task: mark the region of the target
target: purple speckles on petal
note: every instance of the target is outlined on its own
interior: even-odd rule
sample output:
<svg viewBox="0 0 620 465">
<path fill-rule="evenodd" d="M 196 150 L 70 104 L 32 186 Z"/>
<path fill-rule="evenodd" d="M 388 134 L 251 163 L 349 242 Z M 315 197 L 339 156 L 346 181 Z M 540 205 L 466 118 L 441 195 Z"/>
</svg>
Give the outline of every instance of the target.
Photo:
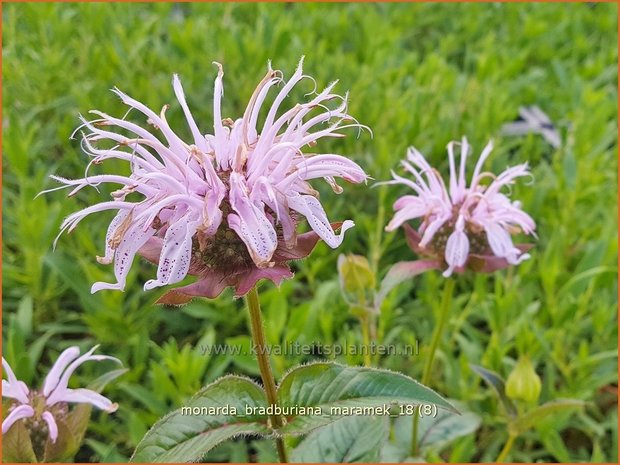
<svg viewBox="0 0 620 465">
<path fill-rule="evenodd" d="M 190 264 L 192 245 L 192 238 L 195 234 L 198 223 L 197 221 L 191 221 L 185 218 L 182 218 L 169 227 L 165 235 L 161 252 L 157 274 L 157 280 L 151 280 L 146 282 L 144 286 L 145 290 L 149 290 L 164 285 L 177 283 L 183 279 L 187 274 Z"/>
<path fill-rule="evenodd" d="M 135 223 L 130 226 L 121 239 L 115 254 L 114 261 L 114 270 L 117 283 L 113 284 L 100 282 L 93 285 L 91 289 L 92 293 L 105 289 L 123 290 L 125 285 L 126 279 L 135 256 L 139 248 L 142 247 L 155 232 L 153 228 L 149 227 L 144 232 L 144 225 L 140 223 Z"/>
<path fill-rule="evenodd" d="M 312 229 L 332 248 L 338 247 L 342 242 L 344 238 L 344 233 L 350 228 L 354 227 L 353 221 L 347 220 L 342 224 L 340 233 L 337 235 L 332 228 L 330 223 L 322 206 L 316 198 L 309 195 L 298 195 L 289 197 L 288 198 L 289 207 L 305 216 Z"/>
<path fill-rule="evenodd" d="M 277 235 L 273 226 L 266 216 L 264 210 L 251 202 L 248 196 L 246 188 L 242 178 L 235 173 L 231 175 L 230 203 L 235 213 L 228 215 L 228 223 L 231 229 L 235 231 L 247 246 L 249 252 L 257 266 L 262 267 L 268 265 L 277 246 Z"/>
</svg>

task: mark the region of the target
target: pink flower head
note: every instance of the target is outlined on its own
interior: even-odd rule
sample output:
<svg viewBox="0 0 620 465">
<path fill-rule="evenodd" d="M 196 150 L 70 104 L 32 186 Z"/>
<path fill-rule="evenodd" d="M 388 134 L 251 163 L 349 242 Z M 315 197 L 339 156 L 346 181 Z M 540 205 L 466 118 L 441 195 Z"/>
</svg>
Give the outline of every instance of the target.
<svg viewBox="0 0 620 465">
<path fill-rule="evenodd" d="M 119 407 L 102 395 L 92 390 L 86 389 L 68 389 L 69 378 L 79 366 L 88 361 L 112 360 L 120 364 L 119 360 L 113 357 L 101 355 L 92 355 L 98 346 L 81 356 L 79 347 L 71 347 L 62 352 L 46 377 L 41 390 L 30 390 L 25 383 L 17 379 L 9 364 L 2 357 L 2 365 L 7 376 L 8 380 L 2 379 L 2 396 L 13 399 L 13 404 L 10 408 L 8 414 L 2 423 L 2 433 L 5 434 L 15 422 L 24 419 L 35 425 L 46 425 L 49 437 L 52 442 L 56 442 L 58 435 L 57 419 L 62 419 L 67 415 L 68 411 L 67 403 L 86 403 L 108 412 L 113 412 Z"/>
<path fill-rule="evenodd" d="M 223 70 L 219 63 L 215 81 L 213 105 L 214 133 L 203 135 L 189 110 L 179 78 L 174 75 L 173 88 L 194 140 L 186 143 L 170 128 L 165 118 L 166 104 L 159 115 L 117 89 L 113 89 L 125 104 L 143 114 L 154 130 L 150 132 L 136 124 L 93 110 L 100 119 L 82 124 L 90 131 L 83 138 L 83 147 L 95 165 L 112 158 L 128 161 L 131 169 L 130 176 L 94 175 L 75 180 L 53 177 L 72 189 L 71 196 L 84 187 L 107 183 L 119 184 L 121 188 L 112 193 L 112 199 L 86 208 L 65 218 L 61 231 L 71 231 L 84 218 L 92 213 L 108 210 L 118 211 L 108 228 L 105 255 L 97 259 L 102 263 L 113 263 L 117 283 L 94 283 L 92 292 L 104 289 L 124 289 L 127 273 L 137 252 L 158 264 L 157 277 L 145 283 L 145 290 L 176 283 L 189 274 L 199 275 L 199 282 L 174 290 L 174 304 L 197 295 L 215 297 L 228 285 L 234 286 L 238 295 L 243 295 L 262 277 L 278 282 L 293 275 L 286 262 L 307 256 L 320 237 L 334 249 L 341 244 L 345 231 L 355 225 L 351 220 L 344 221 L 336 233 L 309 181 L 323 177 L 337 194 L 342 191 L 335 178 L 359 184 L 368 177 L 359 165 L 338 154 L 301 152 L 326 137 L 344 137 L 340 130 L 352 127 L 362 128 L 347 112 L 347 99 L 332 92 L 335 82 L 308 101 L 280 111 L 284 100 L 295 85 L 305 78 L 301 61 L 293 76 L 285 83 L 280 71 L 269 69 L 251 97 L 242 117 L 236 120 L 222 118 Z M 303 215 L 313 232 L 303 237 L 297 235 L 297 222 Z M 265 103 L 268 93 L 279 84 L 283 84 L 269 107 Z M 325 105 L 332 100 L 340 103 L 331 110 Z M 107 148 L 97 148 L 99 141 L 107 141 Z"/>
<path fill-rule="evenodd" d="M 459 143 L 453 141 L 447 145 L 450 171 L 449 185 L 447 187 L 437 171 L 429 165 L 425 158 L 413 147 L 408 150 L 407 160 L 402 162 L 403 167 L 414 176 L 412 180 L 393 174 L 394 180 L 387 184 L 403 184 L 411 188 L 415 194 L 402 196 L 394 204 L 395 215 L 386 227 L 387 232 L 404 225 L 409 243 L 416 252 L 442 259 L 447 266 L 443 276 L 448 277 L 455 271 L 462 271 L 467 267 L 483 271 L 491 271 L 511 265 L 515 265 L 528 258 L 527 246 L 514 246 L 511 235 L 520 232 L 535 236 L 535 224 L 532 218 L 522 210 L 519 201 L 511 201 L 505 193 L 501 192 L 503 187 L 513 184 L 517 178 L 530 175 L 527 164 L 523 164 L 507 169 L 498 176 L 481 170 L 493 147 L 492 142 L 487 144 L 476 164 L 469 185 L 466 179 L 466 164 L 469 148 L 468 141 L 464 137 L 460 144 L 460 164 L 456 166 L 454 150 Z M 422 219 L 417 231 L 405 223 L 411 219 Z M 482 182 L 487 178 L 491 180 L 487 183 Z"/>
</svg>

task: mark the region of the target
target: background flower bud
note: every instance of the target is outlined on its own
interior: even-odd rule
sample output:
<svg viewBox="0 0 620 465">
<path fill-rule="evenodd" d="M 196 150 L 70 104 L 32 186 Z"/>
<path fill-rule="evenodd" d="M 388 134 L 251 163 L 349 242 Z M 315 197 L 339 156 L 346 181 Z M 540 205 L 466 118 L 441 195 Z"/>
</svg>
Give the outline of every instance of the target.
<svg viewBox="0 0 620 465">
<path fill-rule="evenodd" d="M 506 384 L 506 393 L 509 398 L 514 399 L 518 399 L 533 403 L 537 401 L 539 397 L 541 389 L 541 381 L 528 357 L 522 356 L 508 377 Z"/>
<path fill-rule="evenodd" d="M 367 308 L 372 307 L 374 300 L 376 281 L 375 276 L 365 256 L 352 255 L 340 255 L 338 261 L 338 270 L 342 292 L 345 299 L 349 305 Z"/>
</svg>

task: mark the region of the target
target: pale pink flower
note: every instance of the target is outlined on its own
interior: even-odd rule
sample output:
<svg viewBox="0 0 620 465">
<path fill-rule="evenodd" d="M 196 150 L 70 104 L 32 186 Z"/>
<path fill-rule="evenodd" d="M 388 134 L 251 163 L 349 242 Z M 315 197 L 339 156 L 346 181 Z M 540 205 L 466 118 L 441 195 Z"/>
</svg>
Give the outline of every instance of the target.
<svg viewBox="0 0 620 465">
<path fill-rule="evenodd" d="M 143 114 L 163 141 L 139 125 L 93 110 L 100 119 L 82 124 L 89 132 L 83 136 L 83 147 L 95 165 L 112 158 L 128 161 L 131 175 L 88 175 L 79 180 L 55 179 L 73 188 L 69 196 L 86 187 L 112 182 L 123 186 L 112 194 L 112 200 L 100 203 L 70 215 L 62 224 L 62 231 L 70 231 L 84 218 L 93 213 L 108 210 L 118 210 L 107 231 L 105 255 L 97 259 L 102 263 L 113 263 L 117 283 L 94 283 L 92 292 L 104 289 L 124 289 L 127 274 L 137 252 L 158 264 L 157 277 L 146 282 L 145 289 L 177 283 L 189 273 L 200 276 L 200 281 L 188 287 L 176 289 L 175 294 L 215 296 L 226 286 L 233 285 L 239 295 L 245 294 L 261 277 L 277 282 L 292 275 L 287 262 L 307 255 L 317 241 L 305 236 L 303 247 L 298 248 L 297 225 L 299 216 L 305 217 L 312 231 L 311 236 L 322 239 L 332 248 L 340 246 L 345 231 L 355 225 L 351 220 L 344 221 L 336 234 L 309 180 L 324 178 L 337 194 L 342 191 L 335 178 L 359 184 L 368 178 L 359 165 L 338 154 L 301 152 L 323 138 L 344 136 L 338 131 L 352 127 L 362 128 L 347 112 L 347 99 L 332 92 L 335 82 L 309 100 L 280 111 L 282 104 L 292 88 L 304 78 L 301 62 L 289 82 L 284 82 L 281 72 L 269 69 L 251 97 L 242 117 L 236 120 L 222 118 L 223 70 L 219 63 L 214 89 L 213 109 L 214 119 L 213 134 L 202 134 L 188 107 L 178 75 L 173 78 L 173 88 L 193 137 L 189 143 L 180 139 L 165 120 L 166 104 L 159 115 L 117 89 L 113 89 L 125 104 Z M 269 91 L 279 84 L 283 84 L 270 106 L 265 104 Z M 330 110 L 326 104 L 335 100 L 340 104 Z M 108 142 L 105 148 L 96 147 L 101 140 Z M 106 130 L 110 126 L 128 134 Z M 141 197 L 130 201 L 128 195 Z"/>
<path fill-rule="evenodd" d="M 7 415 L 2 424 L 2 433 L 5 434 L 15 422 L 24 419 L 36 426 L 46 425 L 51 442 L 56 442 L 58 435 L 58 428 L 56 419 L 65 417 L 68 411 L 67 403 L 86 403 L 108 412 L 115 412 L 118 406 L 102 395 L 92 390 L 80 388 L 76 389 L 68 388 L 69 378 L 79 366 L 88 361 L 112 360 L 120 364 L 119 360 L 113 357 L 101 355 L 92 355 L 99 346 L 96 346 L 81 357 L 79 347 L 71 347 L 62 352 L 46 377 L 41 390 L 30 390 L 25 383 L 17 379 L 9 364 L 2 357 L 2 365 L 8 379 L 2 379 L 2 396 L 14 400 Z"/>
<path fill-rule="evenodd" d="M 468 141 L 464 137 L 460 144 L 460 164 L 456 166 L 454 150 L 459 143 L 453 141 L 447 145 L 450 174 L 448 187 L 440 175 L 414 147 L 410 148 L 402 165 L 414 177 L 410 179 L 393 174 L 394 179 L 387 184 L 403 184 L 411 188 L 416 194 L 402 196 L 394 204 L 395 215 L 386 228 L 388 232 L 404 225 L 410 245 L 419 253 L 442 259 L 447 267 L 443 275 L 448 277 L 455 271 L 461 271 L 468 266 L 484 271 L 490 271 L 519 263 L 530 257 L 525 251 L 528 246 L 514 246 L 511 235 L 520 232 L 535 236 L 535 221 L 522 210 L 520 202 L 510 200 L 507 194 L 502 192 L 503 188 L 514 183 L 517 178 L 530 175 L 527 164 L 518 165 L 507 169 L 497 176 L 488 172 L 482 172 L 482 168 L 493 147 L 491 141 L 487 144 L 477 162 L 469 183 L 466 178 L 466 164 L 469 148 Z M 415 219 L 422 219 L 417 231 L 411 227 L 406 222 Z"/>
</svg>

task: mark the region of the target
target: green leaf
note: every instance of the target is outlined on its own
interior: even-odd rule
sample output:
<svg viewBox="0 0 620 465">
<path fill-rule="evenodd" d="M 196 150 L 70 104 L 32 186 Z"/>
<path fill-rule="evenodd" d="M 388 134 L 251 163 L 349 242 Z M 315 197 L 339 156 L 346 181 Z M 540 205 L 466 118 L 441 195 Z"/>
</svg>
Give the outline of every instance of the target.
<svg viewBox="0 0 620 465">
<path fill-rule="evenodd" d="M 252 351 L 253 342 L 250 336 L 244 335 L 231 337 L 225 340 L 226 344 L 230 349 L 232 356 L 233 363 L 247 374 L 260 376 L 260 372 L 256 357 Z"/>
<path fill-rule="evenodd" d="M 70 456 L 73 456 L 77 452 L 85 434 L 91 416 L 92 408 L 90 404 L 83 403 L 76 406 L 69 414 L 66 421 L 66 426 L 73 436 L 76 444 L 75 450 L 71 452 Z"/>
<path fill-rule="evenodd" d="M 26 428 L 23 421 L 18 421 L 12 425 L 8 431 L 2 437 L 2 463 L 37 463 L 38 461 L 33 449 L 29 433 Z"/>
<path fill-rule="evenodd" d="M 101 392 L 105 387 L 108 383 L 114 380 L 129 371 L 127 368 L 122 368 L 110 371 L 97 378 L 88 385 L 88 388 L 97 392 Z"/>
<path fill-rule="evenodd" d="M 365 408 L 379 408 L 393 404 L 431 404 L 458 413 L 454 407 L 435 392 L 403 374 L 374 368 L 352 367 L 332 363 L 321 362 L 294 368 L 283 379 L 278 389 L 279 404 L 284 408 L 312 407 L 320 410 L 321 415 L 287 415 L 287 424 L 282 428 L 281 433 L 298 434 L 305 434 L 318 427 L 331 423 L 345 414 L 343 409 Z"/>
<path fill-rule="evenodd" d="M 253 408 L 267 408 L 266 395 L 259 385 L 248 379 L 232 375 L 221 378 L 200 391 L 181 408 L 174 411 L 157 422 L 138 445 L 131 459 L 132 462 L 199 462 L 209 450 L 226 440 L 240 435 L 249 434 L 266 435 L 272 433 L 267 424 L 267 415 L 252 414 L 246 415 L 246 406 Z M 218 408 L 229 408 L 228 412 L 221 410 L 208 414 L 193 414 L 193 410 L 209 413 L 209 409 L 213 410 Z"/>
<path fill-rule="evenodd" d="M 429 416 L 421 418 L 419 425 L 420 446 L 422 449 L 429 448 L 441 448 L 456 439 L 476 431 L 481 424 L 481 420 L 479 416 L 472 412 L 463 413 L 458 416 L 450 414 L 444 411 L 439 411 L 435 418 Z"/>
<path fill-rule="evenodd" d="M 389 431 L 389 421 L 387 417 L 354 415 L 342 418 L 322 428 L 317 429 L 310 433 L 293 451 L 291 455 L 291 461 L 301 463 L 340 463 L 373 462 L 378 461 L 380 446 L 387 438 Z"/>
<path fill-rule="evenodd" d="M 40 359 L 44 349 L 47 344 L 48 340 L 57 332 L 53 330 L 46 331 L 46 333 L 39 337 L 31 343 L 28 349 L 28 355 L 30 359 L 31 364 L 33 367 L 38 365 Z"/>
<path fill-rule="evenodd" d="M 16 321 L 22 332 L 26 337 L 30 336 L 32 332 L 33 322 L 33 301 L 31 296 L 27 295 L 20 301 L 15 317 Z"/>
<path fill-rule="evenodd" d="M 495 391 L 508 414 L 514 417 L 517 415 L 517 410 L 514 404 L 507 396 L 505 390 L 505 383 L 499 374 L 477 365 L 470 364 L 471 369 L 477 374 L 482 377 L 487 384 Z"/>
<path fill-rule="evenodd" d="M 560 399 L 543 404 L 529 411 L 524 415 L 518 418 L 509 424 L 509 429 L 512 433 L 517 435 L 521 434 L 537 424 L 541 420 L 553 414 L 582 408 L 585 404 L 583 401 L 574 399 Z"/>
<path fill-rule="evenodd" d="M 552 454 L 559 463 L 571 463 L 571 456 L 563 440 L 558 431 L 553 430 L 546 428 L 540 428 L 540 438 L 546 449 Z"/>
<path fill-rule="evenodd" d="M 380 289 L 375 299 L 375 307 L 379 309 L 383 301 L 390 291 L 398 285 L 413 278 L 426 271 L 439 268 L 438 262 L 431 260 L 416 260 L 418 261 L 400 262 L 393 265 L 383 279 L 381 283 Z"/>
<path fill-rule="evenodd" d="M 77 405 L 68 415 L 66 421 L 66 427 L 71 434 L 73 439 L 73 447 L 66 450 L 66 457 L 73 457 L 78 450 L 88 426 L 92 410 L 91 405 L 83 403 Z M 123 368 L 108 372 L 89 383 L 88 388 L 100 393 L 107 384 L 127 372 L 128 369 Z"/>
<path fill-rule="evenodd" d="M 455 415 L 442 410 L 437 410 L 437 416 L 428 415 L 420 418 L 418 429 L 419 446 L 424 456 L 430 449 L 439 451 L 455 440 L 474 432 L 479 428 L 482 419 L 476 414 L 465 410 L 465 406 L 457 401 L 451 401 L 460 411 L 462 415 Z M 411 448 L 412 426 L 412 420 L 410 416 L 399 416 L 394 423 L 394 435 L 390 442 L 385 444 L 381 452 L 382 462 L 404 462 L 409 457 Z"/>
</svg>

